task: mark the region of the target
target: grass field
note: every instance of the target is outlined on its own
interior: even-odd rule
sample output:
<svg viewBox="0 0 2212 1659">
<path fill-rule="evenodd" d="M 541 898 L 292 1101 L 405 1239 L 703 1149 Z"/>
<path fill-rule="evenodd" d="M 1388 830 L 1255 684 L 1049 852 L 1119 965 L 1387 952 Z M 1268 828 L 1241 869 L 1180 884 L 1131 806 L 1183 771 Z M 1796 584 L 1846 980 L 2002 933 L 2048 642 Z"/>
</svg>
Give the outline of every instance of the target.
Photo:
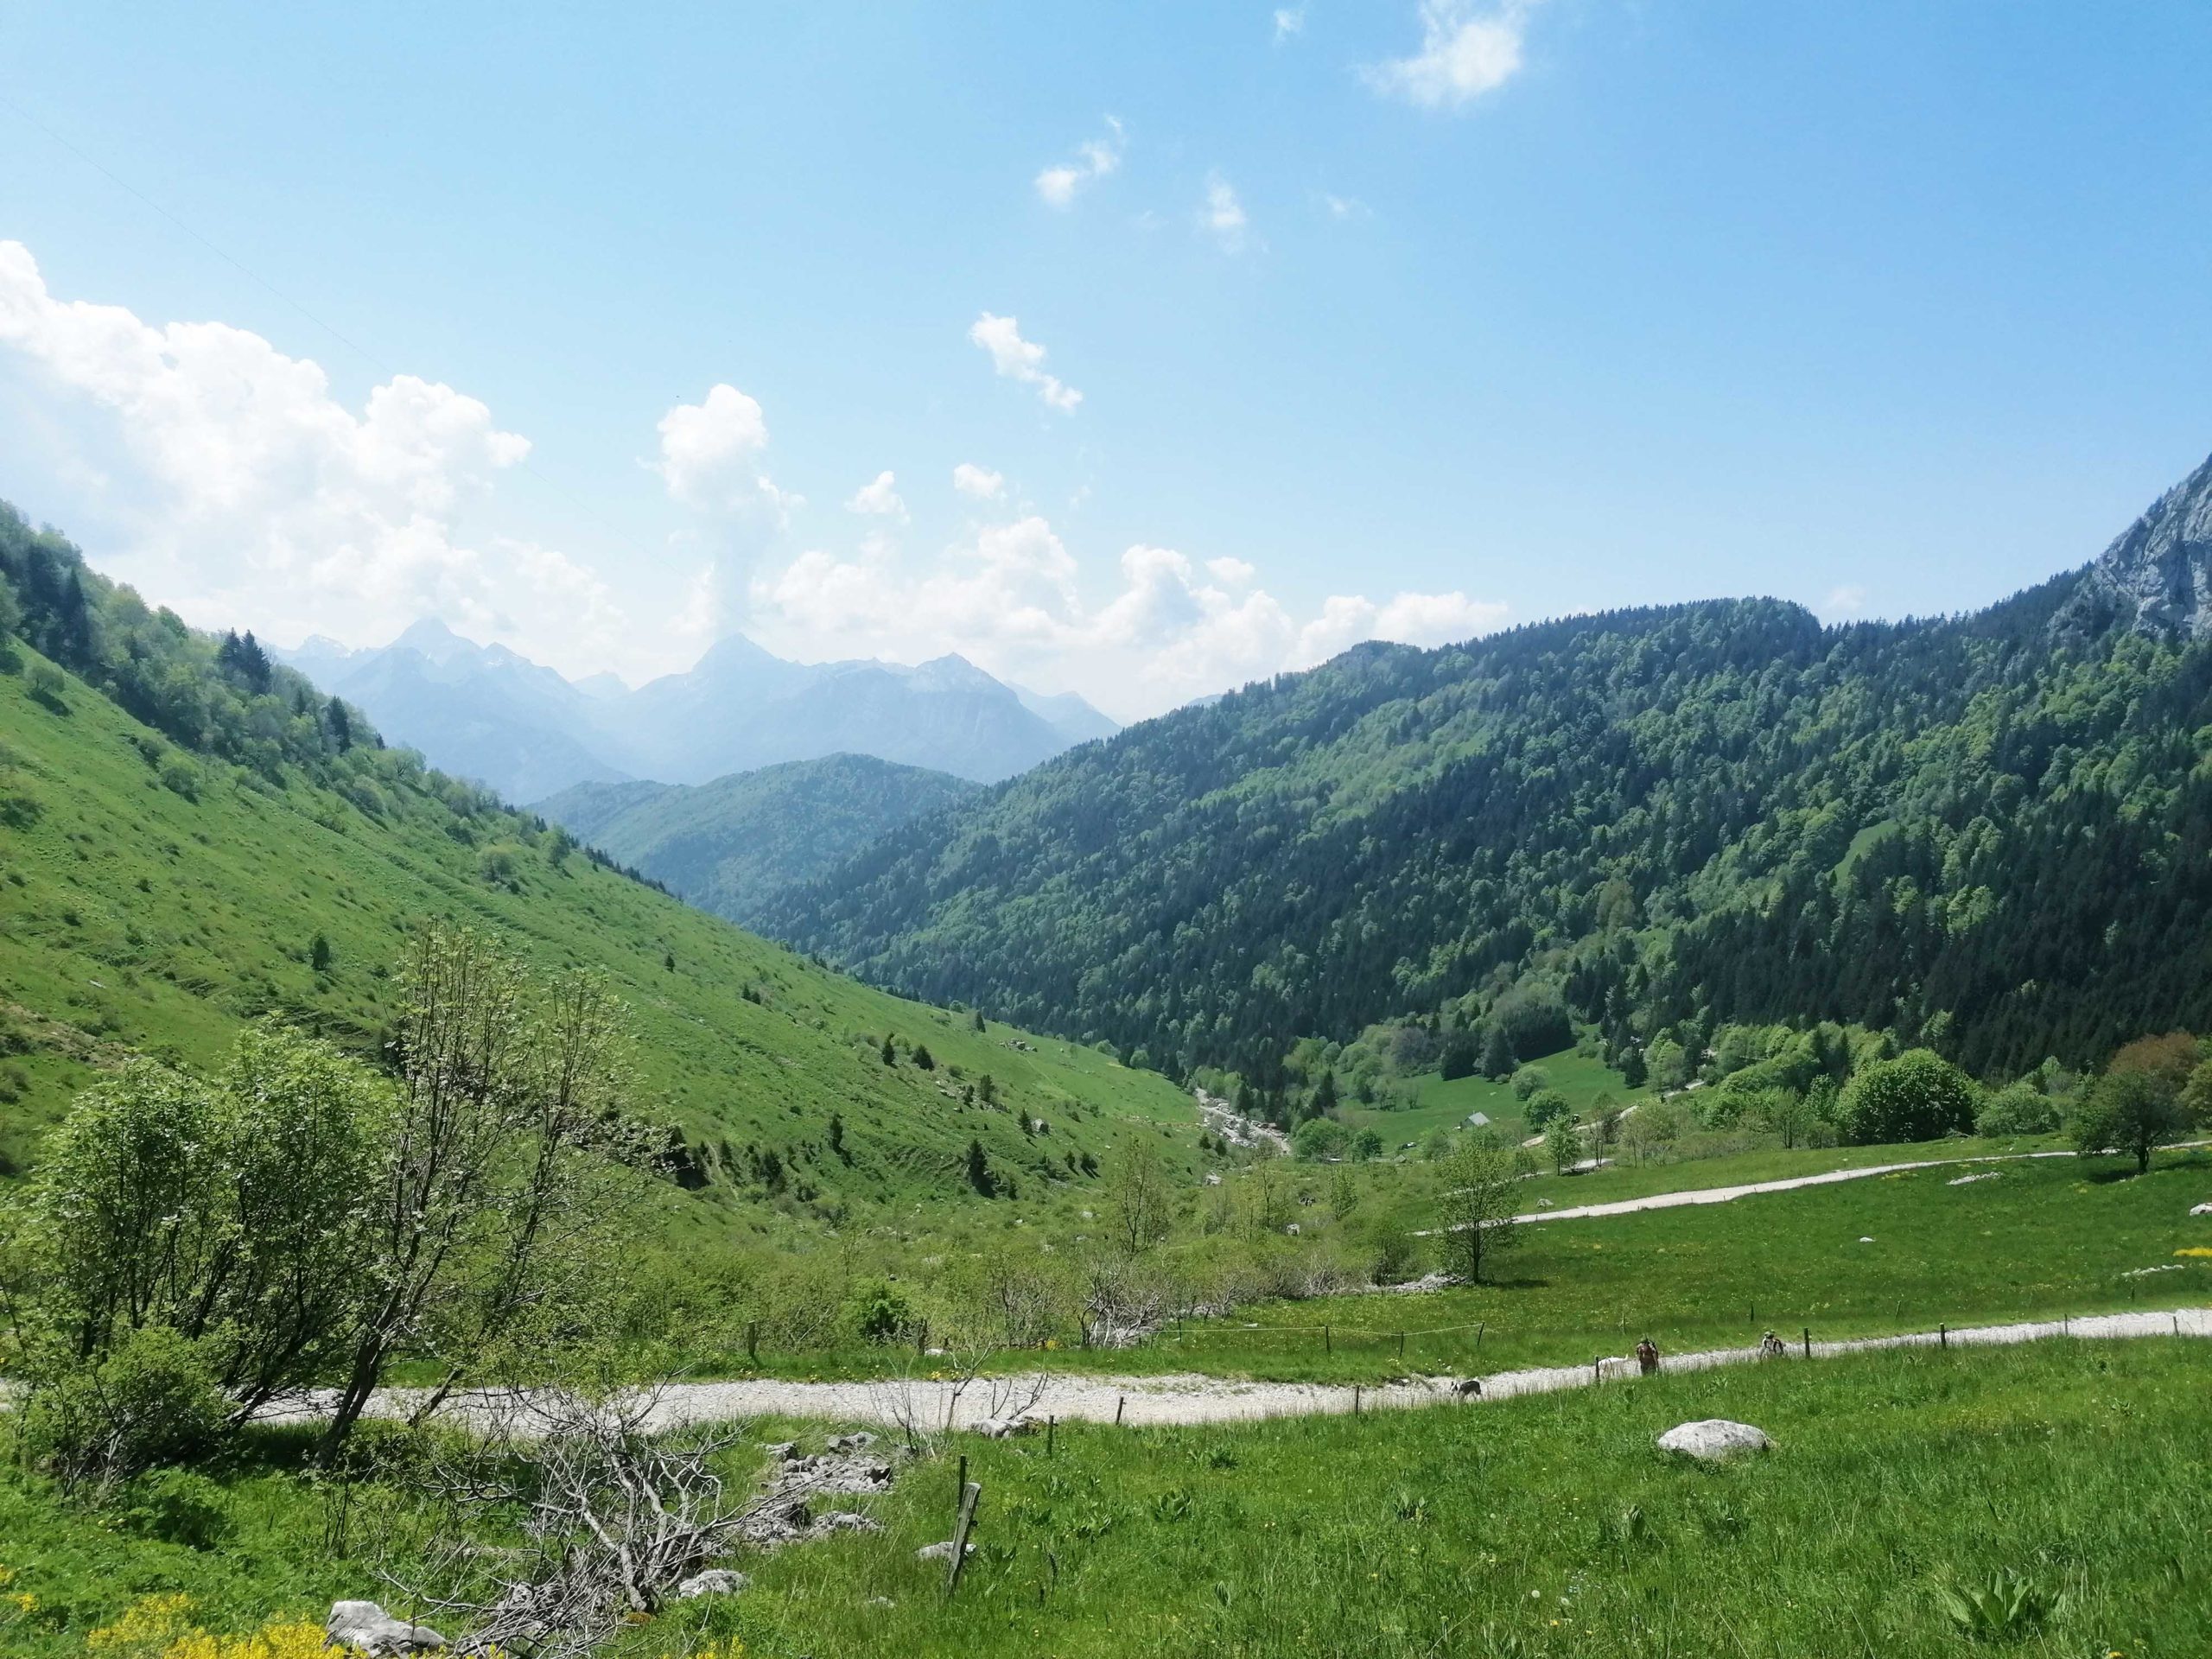
<svg viewBox="0 0 2212 1659">
<path fill-rule="evenodd" d="M 2200 1477 L 2212 1460 L 2212 1346 L 2149 1339 L 1968 1352 L 1916 1351 L 1700 1374 L 1471 1408 L 1201 1429 L 1064 1428 L 1049 1459 L 1041 1440 L 957 1443 L 983 1490 L 976 1554 L 956 1599 L 914 1549 L 947 1535 L 954 1482 L 948 1456 L 914 1465 L 873 1509 L 887 1529 L 740 1562 L 755 1579 L 741 1597 L 682 1605 L 622 1637 L 608 1659 L 672 1659 L 739 1642 L 756 1659 L 1027 1656 L 1890 1656 L 2000 1651 L 2052 1658 L 2194 1656 L 2212 1622 L 2212 1492 Z M 371 1517 L 404 1567 L 415 1512 L 381 1489 L 360 1491 L 348 1559 L 325 1547 L 330 1504 L 279 1459 L 226 1471 L 203 1496 L 212 1517 L 201 1547 L 159 1541 L 145 1516 L 99 1519 L 60 1506 L 35 1480 L 0 1474 L 0 1561 L 30 1612 L 0 1599 L 0 1646 L 23 1659 L 84 1655 L 84 1634 L 142 1598 L 182 1592 L 218 1632 L 320 1614 L 335 1596 L 376 1593 L 359 1550 Z M 2053 1605 L 1992 1649 L 1961 1638 L 1942 1608 L 1946 1585 L 1982 1586 L 2015 1572 Z M 1677 1422 L 1715 1415 L 1756 1422 L 1778 1442 L 1771 1454 L 1715 1468 L 1688 1465 L 1656 1452 L 1654 1437 Z"/>
<path fill-rule="evenodd" d="M 1254 1304 L 1227 1318 L 1173 1325 L 1154 1340 L 1130 1349 L 1027 1351 L 1001 1356 L 999 1367 L 1152 1374 L 1185 1370 L 1292 1381 L 1377 1382 L 1408 1373 L 1464 1374 L 1587 1361 L 1593 1354 L 1620 1354 L 1647 1333 L 1668 1351 L 1749 1344 L 1767 1327 L 1827 1339 L 2021 1319 L 2212 1302 L 2212 1220 L 2187 1213 L 2212 1197 L 2212 1152 L 2167 1153 L 2141 1178 L 2123 1160 L 2040 1160 L 2008 1165 L 1923 1169 L 1707 1205 L 1524 1225 L 1492 1284 L 1408 1294 L 1348 1294 Z M 763 1356 L 753 1367 L 740 1353 L 694 1355 L 702 1375 L 866 1376 L 911 1365 L 912 1352 L 858 1344 L 833 1352 Z M 1959 1175 L 1994 1168 L 1997 1178 L 1953 1186 Z"/>
<path fill-rule="evenodd" d="M 391 970 L 414 929 L 445 917 L 493 929 L 543 969 L 589 964 L 607 973 L 637 1020 L 636 1107 L 643 1116 L 683 1126 L 716 1175 L 709 1197 L 774 1199 L 791 1221 L 832 1212 L 839 1200 L 911 1205 L 962 1195 L 961 1152 L 976 1136 L 1001 1170 L 1045 1196 L 1047 1166 L 1072 1190 L 1065 1157 L 1163 1128 L 1171 1165 L 1194 1166 L 1198 1129 L 1191 1102 L 1171 1082 L 1075 1045 L 1024 1034 L 880 994 L 572 855 L 559 866 L 505 816 L 462 820 L 435 796 L 394 788 L 376 810 L 296 779 L 285 788 L 202 761 L 192 796 L 168 786 L 133 742 L 146 732 L 107 699 L 73 681 L 60 711 L 27 696 L 25 675 L 0 675 L 0 1174 L 35 1161 L 38 1135 L 105 1064 L 132 1047 L 202 1066 L 214 1063 L 247 1020 L 273 1011 L 367 1050 L 394 1013 Z M 785 1225 L 765 1204 L 733 1207 L 682 1205 L 694 1224 Z M 780 1195 L 753 1185 L 747 1147 L 776 1148 L 793 1178 Z M 997 1083 L 999 1107 L 962 1104 L 961 1090 L 988 1072 Z M 831 1113 L 842 1116 L 849 1162 L 826 1147 Z M 877 1048 L 887 1032 L 902 1039 L 899 1064 L 883 1065 Z M 311 966 L 310 944 L 320 933 L 332 948 L 327 973 Z M 1025 1136 L 1015 1110 L 1051 1125 L 1047 1135 Z M 913 1063 L 915 1042 L 931 1051 L 934 1071 Z"/>
<path fill-rule="evenodd" d="M 1419 1143 L 1434 1130 L 1460 1128 L 1471 1114 L 1480 1112 L 1491 1119 L 1490 1127 L 1500 1135 L 1518 1140 L 1529 1133 L 1522 1104 L 1508 1084 L 1474 1076 L 1446 1081 L 1433 1072 L 1414 1080 L 1414 1104 L 1402 1110 L 1382 1110 L 1348 1104 L 1340 1114 L 1352 1128 L 1374 1128 L 1393 1150 L 1408 1141 Z M 1600 1096 L 1610 1096 L 1622 1107 L 1651 1096 L 1650 1091 L 1629 1089 L 1619 1074 L 1594 1057 L 1580 1055 L 1571 1049 L 1533 1061 L 1547 1074 L 1549 1087 L 1562 1094 L 1578 1116 L 1587 1113 Z"/>
</svg>

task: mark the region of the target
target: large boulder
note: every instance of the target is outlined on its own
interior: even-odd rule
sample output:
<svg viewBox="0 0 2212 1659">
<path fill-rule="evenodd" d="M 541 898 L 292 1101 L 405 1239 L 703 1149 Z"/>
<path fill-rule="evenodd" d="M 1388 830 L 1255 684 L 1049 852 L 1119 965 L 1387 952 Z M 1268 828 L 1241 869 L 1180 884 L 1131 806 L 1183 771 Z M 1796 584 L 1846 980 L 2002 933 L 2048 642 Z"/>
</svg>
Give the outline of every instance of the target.
<svg viewBox="0 0 2212 1659">
<path fill-rule="evenodd" d="M 1765 1433 L 1754 1426 L 1728 1420 L 1713 1419 L 1683 1423 L 1657 1437 L 1659 1448 L 1701 1460 L 1717 1461 L 1744 1452 L 1762 1452 L 1771 1448 L 1773 1443 Z"/>
<path fill-rule="evenodd" d="M 357 1650 L 378 1659 L 404 1659 L 407 1656 L 444 1649 L 447 1639 L 433 1629 L 394 1618 L 374 1601 L 350 1600 L 334 1602 L 326 1624 L 326 1646 L 344 1651 Z"/>
</svg>

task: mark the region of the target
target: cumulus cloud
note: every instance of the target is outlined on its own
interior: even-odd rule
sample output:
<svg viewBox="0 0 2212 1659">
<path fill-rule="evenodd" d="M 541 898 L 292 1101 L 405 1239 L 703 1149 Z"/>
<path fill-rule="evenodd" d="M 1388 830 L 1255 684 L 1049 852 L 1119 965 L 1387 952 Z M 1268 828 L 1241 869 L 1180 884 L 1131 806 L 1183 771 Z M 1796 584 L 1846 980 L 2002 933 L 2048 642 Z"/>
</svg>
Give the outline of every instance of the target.
<svg viewBox="0 0 2212 1659">
<path fill-rule="evenodd" d="M 1865 588 L 1858 584 L 1843 584 L 1833 588 L 1816 609 L 1819 616 L 1825 621 L 1834 623 L 1853 620 L 1866 612 L 1868 596 Z"/>
<path fill-rule="evenodd" d="M 1220 174 L 1210 174 L 1198 217 L 1199 225 L 1225 251 L 1239 251 L 1245 245 L 1249 226 L 1248 216 L 1232 186 Z"/>
<path fill-rule="evenodd" d="M 756 399 L 725 382 L 712 386 L 701 404 L 673 405 L 658 423 L 661 454 L 655 466 L 672 498 L 690 506 L 715 511 L 731 511 L 764 505 L 780 518 L 802 500 L 778 488 L 758 465 L 769 441 L 763 410 Z"/>
<path fill-rule="evenodd" d="M 1272 19 L 1274 39 L 1279 44 L 1302 34 L 1305 25 L 1305 7 L 1279 8 L 1273 12 Z"/>
<path fill-rule="evenodd" d="M 1002 495 L 1005 480 L 1001 473 L 968 462 L 962 462 L 955 466 L 952 472 L 952 482 L 957 492 L 970 499 L 985 500 L 995 499 Z"/>
<path fill-rule="evenodd" d="M 1425 108 L 1458 108 L 1503 86 L 1523 67 L 1523 43 L 1529 19 L 1541 0 L 1503 0 L 1478 9 L 1464 0 L 1423 0 L 1420 9 L 1422 34 L 1421 48 L 1414 54 L 1369 67 L 1364 76 L 1374 89 Z"/>
<path fill-rule="evenodd" d="M 998 375 L 1033 386 L 1044 404 L 1065 412 L 1072 412 L 1082 401 L 1082 393 L 1041 368 L 1046 354 L 1045 346 L 1022 338 L 1016 317 L 997 315 L 985 310 L 969 331 L 969 340 L 988 355 Z"/>
<path fill-rule="evenodd" d="M 861 487 L 846 503 L 849 511 L 866 515 L 906 518 L 906 505 L 897 492 L 894 474 L 887 468 L 869 483 Z"/>
<path fill-rule="evenodd" d="M 1113 174 L 1120 165 L 1123 143 L 1123 129 L 1121 122 L 1110 115 L 1106 118 L 1107 136 L 1079 145 L 1076 161 L 1054 164 L 1041 170 L 1033 181 L 1037 194 L 1048 205 L 1063 210 L 1071 207 L 1078 194 L 1092 182 Z"/>
<path fill-rule="evenodd" d="M 1132 716 L 1155 712 L 1200 692 L 1218 690 L 1278 671 L 1309 666 L 1364 639 L 1385 639 L 1426 645 L 1465 639 L 1497 624 L 1504 607 L 1452 594 L 1400 594 L 1381 603 L 1359 595 L 1329 597 L 1313 615 L 1300 618 L 1260 587 L 1252 564 L 1230 556 L 1198 563 L 1177 550 L 1140 543 L 1123 550 L 1100 598 L 1060 536 L 1040 515 L 981 528 L 934 560 L 910 565 L 887 541 L 874 537 L 849 557 L 813 550 L 752 584 L 753 626 L 766 640 L 804 642 L 810 651 L 917 658 L 957 651 L 1004 675 L 1052 678 Z"/>
<path fill-rule="evenodd" d="M 319 364 L 286 355 L 257 334 L 218 322 L 148 323 L 124 307 L 58 298 L 22 245 L 0 241 L 0 367 L 31 385 L 76 474 L 103 480 L 86 502 L 85 520 L 99 527 L 100 563 L 198 622 L 250 625 L 276 639 L 322 631 L 360 640 L 433 611 L 480 636 L 555 639 L 580 656 L 620 639 L 622 618 L 604 582 L 565 553 L 524 537 L 463 536 L 462 518 L 530 454 L 528 439 L 499 427 L 485 404 L 442 384 L 400 374 L 372 389 L 358 410 L 339 402 Z"/>
</svg>

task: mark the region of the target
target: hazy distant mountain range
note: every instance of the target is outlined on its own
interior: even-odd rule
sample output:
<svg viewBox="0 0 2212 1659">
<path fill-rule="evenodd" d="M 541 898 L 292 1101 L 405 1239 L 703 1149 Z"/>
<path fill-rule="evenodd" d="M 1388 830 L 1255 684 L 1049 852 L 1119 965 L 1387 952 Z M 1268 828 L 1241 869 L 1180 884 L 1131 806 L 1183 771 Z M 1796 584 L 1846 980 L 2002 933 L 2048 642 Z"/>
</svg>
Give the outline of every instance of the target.
<svg viewBox="0 0 2212 1659">
<path fill-rule="evenodd" d="M 1001 682 L 955 654 L 912 666 L 869 660 L 804 665 L 778 658 L 740 635 L 723 639 L 687 672 L 658 678 L 633 691 L 607 674 L 575 683 L 501 646 L 474 645 L 435 620 L 423 620 L 384 647 L 350 649 L 319 637 L 279 656 L 322 687 L 365 709 L 389 738 L 417 748 L 438 768 L 483 782 L 514 802 L 533 802 L 581 784 L 643 779 L 690 785 L 779 763 L 852 753 L 988 783 L 1018 773 L 1080 742 L 1113 734 L 1117 725 L 1076 695 L 1044 696 Z"/>
</svg>

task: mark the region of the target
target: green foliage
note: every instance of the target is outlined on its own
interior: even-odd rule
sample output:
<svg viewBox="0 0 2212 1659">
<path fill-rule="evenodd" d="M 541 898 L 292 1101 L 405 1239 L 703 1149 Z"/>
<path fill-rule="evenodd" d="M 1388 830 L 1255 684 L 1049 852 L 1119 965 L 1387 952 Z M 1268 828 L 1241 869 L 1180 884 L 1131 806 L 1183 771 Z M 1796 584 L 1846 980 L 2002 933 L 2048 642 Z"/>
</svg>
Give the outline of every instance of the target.
<svg viewBox="0 0 2212 1659">
<path fill-rule="evenodd" d="M 2089 1089 L 2069 1128 L 2076 1150 L 2085 1154 L 2123 1152 L 2135 1156 L 2139 1171 L 2148 1169 L 2152 1153 L 2161 1145 L 2184 1134 L 2191 1125 L 2172 1079 L 2145 1070 L 2115 1070 L 2107 1072 Z"/>
<path fill-rule="evenodd" d="M 1713 1023 L 1830 1020 L 1902 1033 L 1984 1075 L 2018 1074 L 2053 1051 L 2076 1065 L 2100 1060 L 2131 1033 L 2175 1021 L 2212 1025 L 2212 770 L 2201 764 L 2212 716 L 2212 643 L 2051 628 L 2076 579 L 2065 577 L 1972 617 L 1825 628 L 1797 607 L 1755 600 L 1621 612 L 1548 622 L 1431 652 L 1372 644 L 1065 754 L 1003 786 L 898 830 L 825 882 L 785 896 L 766 912 L 775 928 L 879 981 L 935 998 L 979 1000 L 1026 1023 L 1146 1048 L 1171 1072 L 1211 1062 L 1271 1087 L 1289 1033 L 1348 1039 L 1377 1020 L 1447 1010 L 1513 1059 L 1563 1046 L 1562 1014 L 1595 1027 L 1610 1055 L 1642 1050 L 1655 1084 L 1675 1088 L 1698 1073 Z"/>
<path fill-rule="evenodd" d="M 1567 1096 L 1558 1090 L 1541 1088 L 1527 1097 L 1523 1113 L 1529 1127 L 1534 1132 L 1541 1133 L 1556 1122 L 1563 1119 L 1571 1122 L 1573 1116 L 1572 1107 Z"/>
<path fill-rule="evenodd" d="M 1965 1073 L 1929 1051 L 1918 1048 L 1891 1059 L 1874 1062 L 1855 1075 L 1841 1094 L 1841 1125 L 1847 1138 L 1860 1144 L 1928 1141 L 1972 1128 L 1979 1103 L 1977 1089 Z"/>
<path fill-rule="evenodd" d="M 849 1330 L 864 1340 L 877 1344 L 887 1344 L 901 1340 L 916 1327 L 916 1315 L 912 1304 L 901 1292 L 886 1281 L 877 1281 L 861 1286 L 845 1306 L 845 1319 Z"/>
<path fill-rule="evenodd" d="M 52 1473 L 63 1490 L 102 1492 L 159 1464 L 183 1461 L 208 1451 L 222 1432 L 229 1402 L 216 1386 L 214 1370 L 204 1349 L 168 1325 L 149 1325 L 129 1331 L 115 1344 L 87 1357 L 49 1355 L 32 1374 L 35 1387 L 23 1410 L 22 1434 L 33 1459 Z"/>
<path fill-rule="evenodd" d="M 1319 1161 L 1343 1156 L 1349 1145 L 1350 1135 L 1343 1124 L 1332 1118 L 1314 1117 L 1301 1123 L 1292 1135 L 1294 1154 L 1302 1161 Z"/>
<path fill-rule="evenodd" d="M 1549 1087 L 1549 1075 L 1541 1066 L 1533 1064 L 1526 1064 L 1520 1066 L 1512 1073 L 1510 1087 L 1515 1096 L 1525 1103 Z"/>
<path fill-rule="evenodd" d="M 536 809 L 625 866 L 635 868 L 692 903 L 735 921 L 748 922 L 775 896 L 826 873 L 893 829 L 979 793 L 982 787 L 952 775 L 859 755 L 842 753 L 739 772 L 696 787 L 637 781 L 580 784 L 537 804 Z"/>
<path fill-rule="evenodd" d="M 1957 1634 L 1974 1641 L 2014 1643 L 2037 1634 L 2048 1620 L 2063 1614 L 2068 1599 L 2064 1592 L 2052 1592 L 2010 1567 L 1999 1568 L 1981 1583 L 1948 1582 L 1937 1586 L 1936 1602 Z"/>
<path fill-rule="evenodd" d="M 2046 1134 L 2058 1128 L 2061 1116 L 2055 1101 L 2029 1083 L 2022 1080 L 1993 1093 L 1975 1119 L 1975 1134 L 1986 1138 Z"/>
</svg>

